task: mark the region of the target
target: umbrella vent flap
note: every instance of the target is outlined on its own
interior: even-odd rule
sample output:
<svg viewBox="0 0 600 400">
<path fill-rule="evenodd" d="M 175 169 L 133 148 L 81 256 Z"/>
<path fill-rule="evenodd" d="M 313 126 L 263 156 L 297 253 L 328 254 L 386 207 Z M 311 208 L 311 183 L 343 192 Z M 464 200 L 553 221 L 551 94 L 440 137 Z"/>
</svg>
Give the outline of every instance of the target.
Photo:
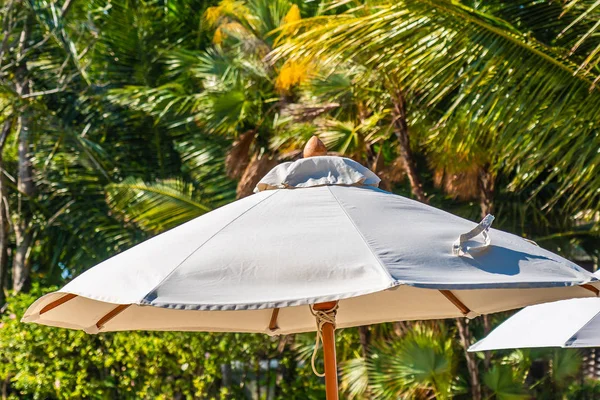
<svg viewBox="0 0 600 400">
<path fill-rule="evenodd" d="M 381 180 L 377 175 L 359 163 L 348 158 L 332 156 L 313 156 L 315 157 L 305 158 L 292 162 L 282 163 L 275 167 L 261 179 L 254 191 L 258 192 L 266 190 L 305 188 L 320 186 L 331 185 L 354 186 L 367 186 L 378 187 Z"/>
</svg>

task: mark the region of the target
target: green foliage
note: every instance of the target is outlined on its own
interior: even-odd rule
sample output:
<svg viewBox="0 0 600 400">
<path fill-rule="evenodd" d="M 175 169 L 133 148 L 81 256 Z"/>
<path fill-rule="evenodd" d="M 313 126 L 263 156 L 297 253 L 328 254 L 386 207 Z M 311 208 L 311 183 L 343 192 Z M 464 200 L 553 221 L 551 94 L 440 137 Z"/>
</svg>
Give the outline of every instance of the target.
<svg viewBox="0 0 600 400">
<path fill-rule="evenodd" d="M 361 357 L 351 359 L 343 363 L 340 367 L 341 372 L 340 377 L 342 384 L 342 389 L 347 393 L 350 399 L 363 397 L 369 392 L 369 371 L 366 360 Z"/>
<path fill-rule="evenodd" d="M 600 382 L 595 379 L 589 379 L 582 382 L 575 382 L 570 385 L 568 390 L 565 394 L 564 398 L 571 400 L 592 400 L 598 398 L 600 395 Z"/>
<path fill-rule="evenodd" d="M 551 378 L 555 385 L 561 388 L 569 385 L 569 380 L 577 375 L 581 367 L 582 362 L 581 355 L 576 351 L 570 350 L 572 351 L 554 351 L 551 361 L 551 369 L 552 373 Z"/>
<path fill-rule="evenodd" d="M 381 1 L 359 4 L 338 16 L 309 20 L 296 26 L 296 35 L 275 49 L 275 58 L 311 58 L 322 64 L 336 67 L 346 59 L 361 62 L 371 70 L 387 76 L 409 96 L 416 114 L 434 123 L 429 133 L 442 140 L 449 135 L 446 146 L 438 146 L 438 150 L 446 152 L 453 142 L 459 157 L 481 155 L 483 147 L 491 152 L 487 161 L 494 170 L 501 170 L 509 175 L 516 169 L 526 168 L 528 173 L 513 176 L 513 186 L 522 188 L 528 185 L 543 187 L 551 182 L 559 183 L 554 200 L 563 197 L 570 199 L 569 206 L 598 209 L 598 183 L 591 174 L 600 163 L 597 129 L 600 93 L 592 83 L 599 75 L 598 69 L 578 69 L 579 56 L 565 56 L 565 50 L 531 37 L 529 30 L 548 29 L 547 19 L 539 16 L 555 10 L 553 5 L 546 1 L 546 7 L 526 7 L 523 2 L 495 2 L 492 6 L 477 2 L 407 0 L 398 2 Z M 566 22 L 555 13 L 552 30 L 557 36 Z M 338 2 L 341 8 L 347 2 Z M 577 129 L 578 135 L 569 134 Z"/>
<path fill-rule="evenodd" d="M 194 189 L 182 182 L 174 181 L 163 181 L 150 185 L 139 180 L 127 179 L 120 183 L 109 185 L 107 189 L 107 200 L 112 209 L 122 212 L 126 211 L 126 218 L 134 222 L 142 228 L 149 231 L 160 232 L 174 227 L 210 211 L 211 207 L 194 200 Z"/>
<path fill-rule="evenodd" d="M 527 399 L 531 397 L 527 394 L 525 386 L 522 381 L 522 377 L 516 375 L 515 372 L 511 366 L 505 365 L 494 365 L 491 369 L 484 374 L 483 379 L 484 383 L 490 390 L 492 395 L 499 400 L 512 400 Z"/>
<path fill-rule="evenodd" d="M 283 342 L 262 335 L 165 332 L 131 332 L 90 335 L 77 331 L 44 327 L 33 324 L 22 324 L 18 320 L 28 306 L 43 293 L 36 287 L 28 294 L 21 294 L 12 298 L 9 307 L 0 322 L 0 381 L 10 383 L 9 398 L 61 399 L 80 398 L 107 399 L 172 398 L 235 399 L 248 397 L 258 381 L 264 393 L 270 389 L 272 399 L 317 399 L 323 391 L 322 384 L 312 373 L 309 366 L 298 366 L 295 352 Z M 277 365 L 266 368 L 267 360 L 277 359 Z M 227 369 L 231 370 L 227 379 L 223 374 Z M 261 371 L 258 379 L 255 371 Z M 57 288 L 47 288 L 45 292 Z"/>
<path fill-rule="evenodd" d="M 441 399 L 451 398 L 460 392 L 457 376 L 457 360 L 452 339 L 446 330 L 440 326 L 434 327 L 415 324 L 410 331 L 400 337 L 393 337 L 388 340 L 383 339 L 375 344 L 370 351 L 366 361 L 362 358 L 355 358 L 344 363 L 342 367 L 342 379 L 345 388 L 351 397 L 362 397 L 368 392 L 378 399 L 395 399 L 399 398 L 424 399 L 433 397 Z"/>
</svg>

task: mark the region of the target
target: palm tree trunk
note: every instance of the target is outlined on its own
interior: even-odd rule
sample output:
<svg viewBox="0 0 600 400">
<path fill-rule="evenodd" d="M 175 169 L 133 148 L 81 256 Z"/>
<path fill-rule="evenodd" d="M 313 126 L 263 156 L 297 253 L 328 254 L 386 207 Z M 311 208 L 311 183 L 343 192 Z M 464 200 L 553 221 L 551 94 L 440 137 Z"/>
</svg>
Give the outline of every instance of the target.
<svg viewBox="0 0 600 400">
<path fill-rule="evenodd" d="M 7 189 L 4 174 L 3 151 L 8 136 L 12 128 L 12 118 L 5 121 L 0 134 L 0 311 L 4 308 L 6 297 L 5 288 L 6 290 L 6 280 L 8 273 L 8 245 L 10 225 L 9 221 Z"/>
<path fill-rule="evenodd" d="M 252 194 L 255 187 L 263 176 L 271 170 L 277 163 L 276 158 L 265 154 L 261 157 L 255 154 L 252 158 L 250 162 L 244 171 L 242 176 L 237 186 L 237 198 L 240 199 L 248 196 Z"/>
<path fill-rule="evenodd" d="M 410 145 L 409 133 L 406 115 L 406 102 L 403 94 L 398 88 L 393 95 L 393 119 L 394 133 L 396 134 L 399 144 L 400 156 L 403 162 L 404 168 L 409 180 L 411 186 L 411 190 L 414 196 L 420 201 L 424 203 L 429 203 L 423 190 L 421 181 L 417 171 L 416 164 Z"/>
<path fill-rule="evenodd" d="M 261 398 L 261 381 L 260 383 L 261 376 L 260 365 L 260 361 L 259 359 L 256 363 L 256 371 L 255 369 L 256 377 L 256 396 L 257 400 L 260 400 Z"/>
<path fill-rule="evenodd" d="M 359 326 L 358 328 L 360 347 L 361 345 L 361 353 L 363 360 L 368 361 L 369 353 L 369 349 L 371 342 L 371 333 L 369 329 L 369 325 L 365 326 Z M 368 400 L 372 399 L 373 397 L 369 387 L 368 386 L 363 394 L 363 399 Z"/>
<path fill-rule="evenodd" d="M 472 341 L 472 336 L 466 320 L 462 319 L 457 319 L 457 326 L 462 347 L 463 347 L 468 370 L 470 375 L 471 391 L 472 398 L 478 400 L 482 398 L 481 384 L 480 384 L 478 364 L 474 354 L 467 351 Z M 487 168 L 481 169 L 478 179 L 481 216 L 482 218 L 493 212 L 493 208 L 494 178 Z M 487 336 L 491 329 L 488 315 L 483 315 L 484 335 Z M 484 367 L 487 371 L 491 364 L 491 352 L 486 352 L 484 357 Z"/>
<path fill-rule="evenodd" d="M 488 214 L 492 214 L 494 207 L 493 201 L 494 199 L 495 181 L 494 177 L 487 167 L 485 167 L 480 170 L 478 182 L 479 186 L 480 207 L 481 211 L 481 217 L 484 218 Z"/>
<path fill-rule="evenodd" d="M 482 398 L 481 387 L 479 379 L 479 371 L 476 359 L 474 353 L 469 353 L 467 350 L 471 343 L 471 333 L 465 318 L 457 318 L 456 321 L 460 339 L 464 352 L 470 377 L 471 393 L 471 398 L 475 400 L 481 400 Z"/>
<path fill-rule="evenodd" d="M 481 218 L 483 218 L 487 215 L 493 213 L 493 209 L 494 205 L 493 201 L 495 184 L 494 176 L 490 172 L 487 166 L 480 169 L 479 177 L 478 181 L 480 202 Z M 484 336 L 487 336 L 491 330 L 490 320 L 488 315 L 484 315 L 483 318 L 484 332 Z M 489 370 L 491 363 L 491 352 L 488 351 L 484 353 L 484 366 L 485 370 Z"/>
<path fill-rule="evenodd" d="M 11 380 L 12 376 L 9 374 L 8 374 L 2 383 L 2 400 L 8 399 L 9 387 Z"/>
<path fill-rule="evenodd" d="M 368 350 L 370 343 L 370 335 L 369 326 L 359 326 L 358 329 L 359 336 L 359 340 L 361 347 L 361 353 L 364 359 L 366 360 L 368 355 Z"/>
<path fill-rule="evenodd" d="M 396 89 L 393 94 L 393 115 L 394 131 L 399 141 L 400 155 L 403 161 L 404 167 L 410 183 L 413 195 L 420 201 L 427 204 L 428 200 L 424 192 L 410 145 L 410 140 L 406 114 L 406 103 L 402 91 Z M 477 361 L 474 354 L 466 351 L 471 343 L 471 335 L 470 330 L 465 320 L 461 318 L 456 320 L 459 335 L 464 351 L 470 378 L 472 400 L 481 400 L 482 396 Z"/>
<path fill-rule="evenodd" d="M 27 259 L 33 236 L 30 226 L 31 218 L 29 212 L 22 207 L 23 197 L 29 198 L 33 196 L 34 192 L 29 140 L 31 129 L 31 119 L 26 104 L 20 111 L 18 117 L 18 177 L 17 188 L 19 192 L 18 212 L 14 226 L 16 241 L 16 247 L 13 259 L 13 291 L 17 293 L 27 289 L 29 282 L 29 267 Z M 31 90 L 31 83 L 26 61 L 22 61 L 16 69 L 15 78 L 16 93 L 21 97 L 28 95 Z M 32 19 L 29 15 L 21 34 L 19 41 L 19 54 L 22 54 L 29 39 Z"/>
</svg>

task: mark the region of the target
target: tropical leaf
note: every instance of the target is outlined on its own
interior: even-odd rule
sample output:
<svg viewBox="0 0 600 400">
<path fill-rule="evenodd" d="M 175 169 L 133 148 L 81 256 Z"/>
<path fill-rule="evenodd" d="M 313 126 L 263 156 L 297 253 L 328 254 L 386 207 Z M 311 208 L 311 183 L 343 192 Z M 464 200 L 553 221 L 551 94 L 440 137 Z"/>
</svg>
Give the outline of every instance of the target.
<svg viewBox="0 0 600 400">
<path fill-rule="evenodd" d="M 553 354 L 551 361 L 552 380 L 557 387 L 565 387 L 569 385 L 571 379 L 577 375 L 582 365 L 582 358 L 580 352 L 576 350 L 555 350 Z"/>
<path fill-rule="evenodd" d="M 297 36 L 283 43 L 273 51 L 272 58 L 310 58 L 334 68 L 349 60 L 362 63 L 372 70 L 389 75 L 392 83 L 401 87 L 411 99 L 412 103 L 426 113 L 432 108 L 441 109 L 435 125 L 440 129 L 459 126 L 471 142 L 492 143 L 494 151 L 499 151 L 494 167 L 510 171 L 525 168 L 529 173 L 515 176 L 515 185 L 521 187 L 534 183 L 541 186 L 556 177 L 560 184 L 556 197 L 568 196 L 573 206 L 598 208 L 600 178 L 593 171 L 600 165 L 599 142 L 597 131 L 600 91 L 590 88 L 596 76 L 593 72 L 579 73 L 577 63 L 559 51 L 522 33 L 508 22 L 496 16 L 455 1 L 407 1 L 391 3 L 383 1 L 367 5 L 360 5 L 341 15 L 309 19 L 297 25 Z"/>
<path fill-rule="evenodd" d="M 569 21 L 568 25 L 560 32 L 559 37 L 564 36 L 570 41 L 570 53 L 581 53 L 584 59 L 579 68 L 580 71 L 593 71 L 598 73 L 598 64 L 600 61 L 600 40 L 598 40 L 600 29 L 600 1 L 594 0 L 572 0 L 564 3 L 563 17 Z M 595 78 L 595 84 L 600 80 L 600 78 Z"/>
<path fill-rule="evenodd" d="M 426 328 L 421 325 L 415 325 L 411 331 L 397 340 L 378 344 L 369 358 L 367 362 L 371 385 L 371 390 L 374 396 L 379 399 L 395 399 L 404 397 L 417 399 L 422 398 L 430 398 L 432 394 L 441 399 L 451 398 L 454 390 L 456 361 L 451 340 L 444 330 L 437 332 L 430 328 Z"/>
<path fill-rule="evenodd" d="M 112 184 L 107 187 L 107 202 L 112 209 L 123 214 L 126 220 L 133 222 L 145 230 L 153 232 L 160 232 L 172 228 L 199 216 L 211 210 L 210 205 L 196 201 L 194 197 L 194 188 L 190 185 L 177 180 L 166 180 L 150 184 L 134 178 L 129 178 L 120 183 Z"/>
<path fill-rule="evenodd" d="M 367 363 L 364 358 L 355 358 L 344 362 L 340 366 L 340 375 L 342 390 L 348 393 L 348 399 L 360 398 L 359 399 L 367 393 L 369 388 L 369 376 Z"/>
<path fill-rule="evenodd" d="M 529 399 L 530 395 L 526 392 L 525 387 L 521 381 L 516 377 L 512 368 L 507 365 L 495 365 L 483 375 L 483 381 L 496 399 L 501 400 L 522 400 Z"/>
</svg>

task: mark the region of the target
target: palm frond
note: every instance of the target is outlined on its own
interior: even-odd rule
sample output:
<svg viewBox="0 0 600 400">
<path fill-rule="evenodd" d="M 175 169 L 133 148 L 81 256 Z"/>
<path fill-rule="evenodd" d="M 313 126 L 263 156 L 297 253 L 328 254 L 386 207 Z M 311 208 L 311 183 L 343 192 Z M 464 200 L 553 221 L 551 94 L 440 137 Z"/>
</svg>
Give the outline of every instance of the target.
<svg viewBox="0 0 600 400">
<path fill-rule="evenodd" d="M 367 393 L 369 386 L 369 377 L 366 359 L 360 358 L 354 358 L 341 364 L 340 369 L 341 373 L 340 375 L 342 390 L 347 393 L 349 399 L 360 398 Z"/>
<path fill-rule="evenodd" d="M 184 121 L 191 116 L 202 100 L 202 93 L 187 93 L 182 86 L 176 83 L 172 83 L 157 87 L 133 86 L 126 86 L 121 88 L 109 90 L 105 98 L 110 102 L 134 110 L 146 113 L 156 119 L 157 122 L 161 122 L 164 117 L 169 115 L 169 125 L 173 125 L 180 121 Z"/>
<path fill-rule="evenodd" d="M 570 196 L 575 204 L 598 206 L 600 178 L 593 172 L 600 163 L 600 155 L 596 150 L 600 145 L 597 127 L 600 118 L 596 110 L 600 107 L 600 90 L 591 87 L 596 75 L 591 72 L 578 72 L 578 64 L 560 52 L 522 33 L 505 21 L 495 16 L 454 1 L 426 1 L 407 0 L 395 3 L 380 2 L 375 6 L 360 6 L 350 12 L 338 16 L 320 17 L 298 25 L 296 36 L 275 49 L 272 56 L 276 59 L 293 57 L 314 59 L 324 65 L 337 66 L 350 59 L 389 76 L 392 84 L 400 86 L 410 97 L 413 104 L 425 111 L 433 108 L 444 110 L 435 123 L 439 128 L 472 120 L 478 129 L 467 129 L 471 141 L 484 142 L 487 135 L 494 134 L 494 149 L 519 149 L 499 156 L 497 166 L 509 170 L 526 167 L 528 173 L 516 177 L 515 185 L 526 186 L 548 171 L 562 181 L 559 196 Z"/>
<path fill-rule="evenodd" d="M 552 377 L 554 384 L 560 387 L 564 387 L 569 385 L 571 379 L 577 375 L 582 365 L 582 357 L 579 351 L 575 350 L 557 350 L 553 352 L 553 356 L 551 361 Z"/>
<path fill-rule="evenodd" d="M 489 389 L 496 399 L 503 400 L 522 400 L 529 399 L 530 395 L 526 391 L 522 382 L 518 380 L 512 368 L 506 365 L 495 365 L 483 375 L 483 380 L 487 388 Z"/>
<path fill-rule="evenodd" d="M 571 44 L 570 53 L 572 54 L 577 52 L 582 53 L 583 60 L 578 70 L 589 71 L 594 71 L 598 74 L 598 63 L 600 63 L 600 40 L 598 39 L 600 30 L 600 1 L 594 0 L 572 0 L 567 2 L 564 6 L 563 16 L 570 19 L 570 23 L 560 31 L 559 37 L 564 36 L 568 38 Z M 600 79 L 596 77 L 595 82 L 598 82 Z"/>
<path fill-rule="evenodd" d="M 422 398 L 430 398 L 432 394 L 441 399 L 450 398 L 454 391 L 456 361 L 450 337 L 443 331 L 436 331 L 417 324 L 413 330 L 396 341 L 380 344 L 374 351 L 367 363 L 371 384 L 371 391 L 376 398 L 387 399 L 393 399 L 404 397 L 417 399 Z"/>
<path fill-rule="evenodd" d="M 111 208 L 124 216 L 125 220 L 133 222 L 143 229 L 153 232 L 160 232 L 174 227 L 201 215 L 211 210 L 210 206 L 195 200 L 193 187 L 178 180 L 166 180 L 154 183 L 146 183 L 136 178 L 129 178 L 120 183 L 108 185 L 106 189 L 108 203 Z"/>
</svg>

